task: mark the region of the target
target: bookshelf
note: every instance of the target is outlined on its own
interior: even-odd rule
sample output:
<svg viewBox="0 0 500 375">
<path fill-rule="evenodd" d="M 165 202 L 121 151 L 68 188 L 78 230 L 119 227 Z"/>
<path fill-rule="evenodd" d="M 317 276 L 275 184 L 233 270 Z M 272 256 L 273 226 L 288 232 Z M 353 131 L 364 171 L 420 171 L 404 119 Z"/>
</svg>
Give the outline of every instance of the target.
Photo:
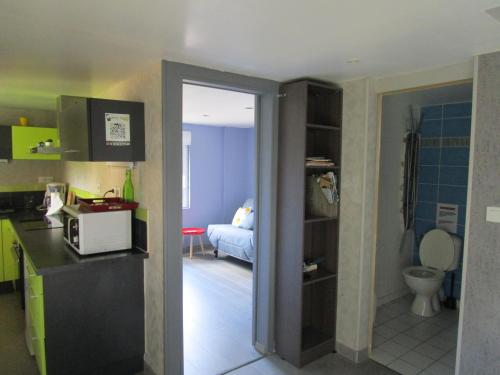
<svg viewBox="0 0 500 375">
<path fill-rule="evenodd" d="M 276 325 L 276 351 L 282 358 L 295 366 L 300 367 L 322 356 L 334 351 L 335 339 L 339 214 L 333 217 L 312 215 L 309 211 L 307 178 L 331 171 L 337 176 L 339 187 L 341 171 L 342 90 L 333 85 L 309 80 L 301 80 L 283 84 L 281 88 L 280 111 L 278 183 Z M 304 163 L 307 157 L 321 157 L 332 161 L 335 166 L 309 166 Z M 303 262 L 311 259 L 320 259 L 317 271 L 303 273 Z"/>
</svg>

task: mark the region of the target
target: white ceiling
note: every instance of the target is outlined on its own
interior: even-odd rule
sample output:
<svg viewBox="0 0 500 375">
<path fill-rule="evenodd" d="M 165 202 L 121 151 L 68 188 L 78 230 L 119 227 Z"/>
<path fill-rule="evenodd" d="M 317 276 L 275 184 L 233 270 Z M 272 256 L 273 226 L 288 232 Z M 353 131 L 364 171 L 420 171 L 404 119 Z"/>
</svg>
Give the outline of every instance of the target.
<svg viewBox="0 0 500 375">
<path fill-rule="evenodd" d="M 124 78 L 148 64 L 162 58 L 278 80 L 307 76 L 339 81 L 364 76 L 381 76 L 414 71 L 461 62 L 475 55 L 500 49 L 500 24 L 484 10 L 500 5 L 500 0 L 416 0 L 412 1 L 390 0 L 369 1 L 365 0 L 210 0 L 88 0 L 70 1 L 50 0 L 22 1 L 0 0 L 0 105 L 47 108 L 54 107 L 54 99 L 57 94 L 94 95 L 113 82 Z M 359 59 L 358 63 L 346 63 L 351 59 Z"/>
<path fill-rule="evenodd" d="M 189 84 L 183 84 L 183 123 L 189 124 L 248 128 L 254 126 L 254 114 L 255 96 L 250 94 Z"/>
</svg>

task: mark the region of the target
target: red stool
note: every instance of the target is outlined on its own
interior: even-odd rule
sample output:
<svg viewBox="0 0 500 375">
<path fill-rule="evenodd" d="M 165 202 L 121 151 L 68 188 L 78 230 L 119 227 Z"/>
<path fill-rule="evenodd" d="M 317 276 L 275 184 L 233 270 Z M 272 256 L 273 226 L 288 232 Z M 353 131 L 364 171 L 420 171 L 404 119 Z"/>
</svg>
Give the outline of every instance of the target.
<svg viewBox="0 0 500 375">
<path fill-rule="evenodd" d="M 193 253 L 193 238 L 194 236 L 198 236 L 198 237 L 202 251 L 203 256 L 204 254 L 204 247 L 203 242 L 201 236 L 206 232 L 204 228 L 199 228 L 195 227 L 193 228 L 182 228 L 182 232 L 183 236 L 190 236 L 190 256 L 189 254 L 190 259 L 192 259 Z"/>
</svg>

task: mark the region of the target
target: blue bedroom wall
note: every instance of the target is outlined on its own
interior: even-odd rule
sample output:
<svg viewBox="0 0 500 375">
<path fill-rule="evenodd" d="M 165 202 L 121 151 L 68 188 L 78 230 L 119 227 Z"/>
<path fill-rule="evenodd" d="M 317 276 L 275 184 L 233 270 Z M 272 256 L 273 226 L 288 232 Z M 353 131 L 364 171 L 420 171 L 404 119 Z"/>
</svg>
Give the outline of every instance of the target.
<svg viewBox="0 0 500 375">
<path fill-rule="evenodd" d="M 224 162 L 223 169 L 224 195 L 223 199 L 224 223 L 231 222 L 236 209 L 241 206 L 246 199 L 254 196 L 253 191 L 253 183 L 254 179 L 253 166 L 253 129 L 245 129 L 224 127 Z"/>
<path fill-rule="evenodd" d="M 253 165 L 254 161 L 253 128 L 248 129 L 184 124 L 182 129 L 191 131 L 190 161 L 191 185 L 190 208 L 183 210 L 183 227 L 202 227 L 206 228 L 208 224 L 230 223 L 237 208 L 241 206 L 247 197 L 253 197 L 253 184 L 254 180 Z M 204 236 L 204 242 L 208 243 L 208 239 Z"/>
<path fill-rule="evenodd" d="M 463 241 L 466 211 L 469 152 L 469 142 L 471 122 L 472 102 L 464 102 L 422 107 L 423 122 L 421 129 L 421 144 L 419 162 L 416 219 L 416 237 L 418 245 L 426 232 L 436 227 L 436 217 L 437 203 L 457 204 L 459 208 L 457 234 Z M 453 298 L 460 298 L 462 267 L 462 260 L 459 267 L 455 272 L 455 276 Z M 448 272 L 443 285 L 446 296 L 451 296 L 451 286 L 452 272 Z M 414 264 L 420 264 L 417 245 L 414 254 Z"/>
</svg>

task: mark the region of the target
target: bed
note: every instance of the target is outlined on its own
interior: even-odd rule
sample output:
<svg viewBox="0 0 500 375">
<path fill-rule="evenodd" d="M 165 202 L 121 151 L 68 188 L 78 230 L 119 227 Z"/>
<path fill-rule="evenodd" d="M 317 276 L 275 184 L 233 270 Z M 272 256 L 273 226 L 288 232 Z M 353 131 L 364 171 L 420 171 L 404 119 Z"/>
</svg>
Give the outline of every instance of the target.
<svg viewBox="0 0 500 375">
<path fill-rule="evenodd" d="M 254 235 L 253 230 L 245 229 L 229 224 L 210 224 L 207 228 L 207 235 L 210 242 L 215 249 L 214 253 L 217 258 L 219 251 L 236 258 L 249 262 L 253 262 L 254 258 Z M 253 211 L 253 199 L 247 199 L 242 207 L 251 207 Z"/>
</svg>

